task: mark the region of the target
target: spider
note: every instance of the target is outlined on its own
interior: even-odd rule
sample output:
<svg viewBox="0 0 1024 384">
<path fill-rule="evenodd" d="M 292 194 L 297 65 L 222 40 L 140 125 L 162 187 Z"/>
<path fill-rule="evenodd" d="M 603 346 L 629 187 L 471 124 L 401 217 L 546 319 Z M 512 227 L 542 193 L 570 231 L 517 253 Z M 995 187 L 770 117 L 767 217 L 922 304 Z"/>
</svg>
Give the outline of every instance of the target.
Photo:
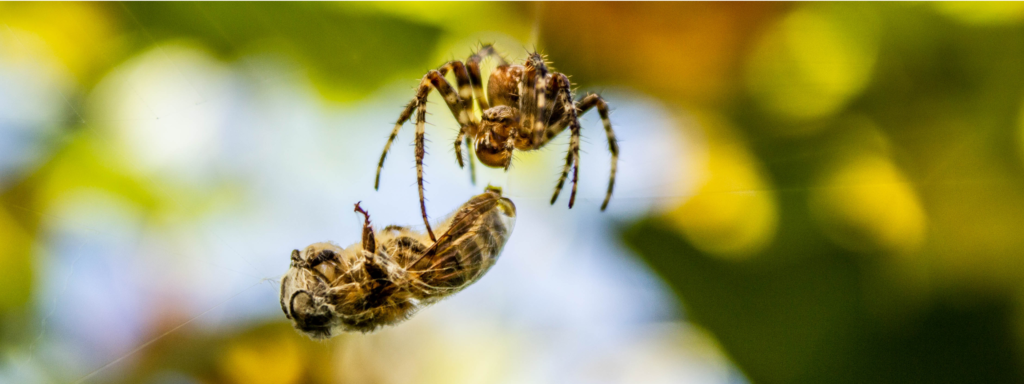
<svg viewBox="0 0 1024 384">
<path fill-rule="evenodd" d="M 540 149 L 568 127 L 571 135 L 565 163 L 550 203 L 555 203 L 568 176 L 572 171 L 572 187 L 569 200 L 569 209 L 574 205 L 578 178 L 580 130 L 579 116 L 596 107 L 603 122 L 611 155 L 610 182 L 600 210 L 606 210 L 614 187 L 618 156 L 618 145 L 608 117 L 608 105 L 598 94 L 589 93 L 576 102 L 567 75 L 549 70 L 543 56 L 537 53 L 530 54 L 523 64 L 508 64 L 491 45 L 484 45 L 464 62 L 457 60 L 449 61 L 437 69 L 429 71 L 422 79 L 413 100 L 402 111 L 386 144 L 377 169 L 375 189 L 379 189 L 380 175 L 386 156 L 401 127 L 417 111 L 416 124 L 415 152 L 419 200 L 424 222 L 431 240 L 436 241 L 426 213 L 423 182 L 424 132 L 427 95 L 435 88 L 444 98 L 445 102 L 461 126 L 454 143 L 455 153 L 460 168 L 464 166 L 461 146 L 464 140 L 471 157 L 474 152 L 482 164 L 496 168 L 509 168 L 514 150 L 527 151 Z M 496 58 L 498 65 L 489 77 L 487 93 L 483 92 L 479 64 L 486 57 Z M 458 89 L 457 93 L 445 77 L 449 72 L 453 72 Z M 482 119 L 474 113 L 474 100 L 482 112 Z M 472 175 L 473 163 L 470 158 L 470 170 Z"/>
</svg>

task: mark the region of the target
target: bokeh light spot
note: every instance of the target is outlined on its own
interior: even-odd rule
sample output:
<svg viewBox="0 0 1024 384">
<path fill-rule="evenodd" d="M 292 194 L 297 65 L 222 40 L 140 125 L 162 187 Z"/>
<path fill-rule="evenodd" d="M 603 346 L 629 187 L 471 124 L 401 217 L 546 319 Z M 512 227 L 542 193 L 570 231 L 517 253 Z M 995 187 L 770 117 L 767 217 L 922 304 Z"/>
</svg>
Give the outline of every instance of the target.
<svg viewBox="0 0 1024 384">
<path fill-rule="evenodd" d="M 954 1 L 956 2 L 936 2 L 932 4 L 938 12 L 958 22 L 969 25 L 990 25 L 1013 24 L 1018 23 L 1024 19 L 1024 3 L 1018 2 L 991 2 L 987 1 L 969 2 Z"/>
<path fill-rule="evenodd" d="M 32 239 L 7 212 L 0 208 L 0 244 L 4 244 L 0 248 L 0 281 L 3 281 L 3 288 L 0 292 L 0 314 L 24 306 L 29 299 L 33 282 L 32 264 L 31 260 L 30 249 Z"/>
<path fill-rule="evenodd" d="M 694 176 L 705 181 L 693 198 L 669 212 L 668 216 L 695 246 L 705 252 L 730 258 L 744 258 L 755 254 L 769 244 L 774 235 L 778 219 L 775 197 L 757 162 L 741 140 L 728 130 L 724 124 L 709 122 L 714 119 L 702 119 L 708 143 L 707 158 L 693 162 L 706 162 L 703 174 Z"/>
<path fill-rule="evenodd" d="M 229 347 L 221 363 L 222 371 L 231 383 L 262 384 L 286 384 L 299 382 L 303 371 L 302 354 L 296 338 L 285 333 L 268 340 L 259 340 L 243 341 Z"/>
<path fill-rule="evenodd" d="M 100 120 L 110 125 L 115 141 L 129 159 L 128 163 L 143 173 L 166 175 L 181 181 L 202 183 L 215 176 L 211 166 L 221 154 L 223 139 L 232 105 L 230 69 L 216 61 L 204 50 L 184 44 L 171 43 L 154 48 L 123 64 L 100 83 L 91 101 Z M 193 172 L 196 168 L 205 172 Z"/>
<path fill-rule="evenodd" d="M 866 86 L 871 77 L 878 50 L 877 34 L 872 18 L 867 14 L 852 12 L 838 14 L 822 9 L 804 7 L 794 12 L 772 27 L 756 45 L 747 67 L 747 86 L 760 106 L 767 111 L 788 119 L 801 120 L 824 117 L 834 113 L 844 106 Z"/>
<path fill-rule="evenodd" d="M 875 155 L 858 155 L 847 159 L 834 169 L 829 170 L 818 186 L 813 189 L 810 198 L 810 210 L 824 229 L 829 238 L 842 246 L 855 251 L 896 253 L 905 254 L 917 250 L 924 242 L 927 224 L 926 215 L 911 184 L 887 158 Z"/>
<path fill-rule="evenodd" d="M 78 78 L 81 83 L 88 83 L 90 77 L 100 65 L 105 64 L 118 46 L 119 40 L 111 38 L 114 30 L 112 21 L 99 3 L 66 3 L 59 7 L 54 7 L 44 3 L 0 4 L 0 21 L 4 26 L 0 33 L 6 33 L 12 30 L 22 30 L 40 38 L 66 69 Z"/>
</svg>

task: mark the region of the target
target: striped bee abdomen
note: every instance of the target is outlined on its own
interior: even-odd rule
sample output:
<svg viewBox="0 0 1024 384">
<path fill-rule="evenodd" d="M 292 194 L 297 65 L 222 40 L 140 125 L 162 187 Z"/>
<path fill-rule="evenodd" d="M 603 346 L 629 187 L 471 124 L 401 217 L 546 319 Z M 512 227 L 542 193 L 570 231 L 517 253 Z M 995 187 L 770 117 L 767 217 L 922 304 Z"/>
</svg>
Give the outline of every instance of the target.
<svg viewBox="0 0 1024 384">
<path fill-rule="evenodd" d="M 436 244 L 425 252 L 423 256 L 408 267 L 409 273 L 417 278 L 417 285 L 422 287 L 420 300 L 433 300 L 456 292 L 479 279 L 486 271 L 494 265 L 511 233 L 515 222 L 515 206 L 509 199 L 501 197 L 500 191 L 490 189 L 483 194 L 476 196 L 463 205 L 447 220 L 439 228 L 444 234 L 439 238 Z"/>
</svg>

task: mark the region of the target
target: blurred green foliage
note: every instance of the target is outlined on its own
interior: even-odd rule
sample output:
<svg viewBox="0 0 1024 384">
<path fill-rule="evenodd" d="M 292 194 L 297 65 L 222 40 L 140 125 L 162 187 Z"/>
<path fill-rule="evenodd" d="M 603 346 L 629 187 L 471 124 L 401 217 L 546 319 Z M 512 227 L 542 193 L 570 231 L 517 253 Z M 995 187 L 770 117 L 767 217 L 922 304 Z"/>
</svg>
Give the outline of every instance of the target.
<svg viewBox="0 0 1024 384">
<path fill-rule="evenodd" d="M 157 40 L 176 38 L 195 39 L 225 58 L 236 57 L 242 53 L 265 49 L 269 46 L 278 47 L 300 60 L 300 64 L 315 71 L 317 83 L 324 85 L 324 90 L 342 90 L 347 97 L 358 97 L 382 85 L 397 73 L 413 73 L 431 65 L 426 59 L 434 50 L 442 31 L 438 27 L 380 14 L 359 14 L 347 11 L 339 4 L 312 2 L 287 3 L 279 2 L 258 2 L 242 5 L 220 2 L 155 2 L 151 3 L 123 3 L 117 4 L 130 14 L 123 21 L 144 27 L 135 37 L 139 46 L 147 46 Z M 401 49 L 384 49 L 384 47 L 401 47 Z"/>
<path fill-rule="evenodd" d="M 923 4 L 806 4 L 797 11 L 844 18 L 860 30 L 867 24 L 876 26 L 877 53 L 865 88 L 825 114 L 793 115 L 774 106 L 785 101 L 764 99 L 757 86 L 740 91 L 724 108 L 724 115 L 745 138 L 771 184 L 779 220 L 769 245 L 737 261 L 695 247 L 699 240 L 676 229 L 675 218 L 650 218 L 623 230 L 626 241 L 675 289 L 687 307 L 687 315 L 713 332 L 754 383 L 1003 383 L 1024 381 L 1020 338 L 1024 243 L 1020 234 L 1024 224 L 1024 172 L 1021 161 L 1021 107 L 1024 96 L 1024 29 L 1019 22 L 974 25 Z M 899 195 L 877 195 L 878 210 L 852 199 L 840 202 L 869 216 L 864 221 L 833 225 L 837 215 L 815 211 L 821 194 L 854 190 L 868 185 L 872 191 L 884 190 L 892 182 L 904 187 L 923 207 L 924 242 L 895 250 L 875 243 L 871 229 L 896 222 L 903 208 Z M 907 178 L 897 182 L 868 178 L 837 185 L 823 184 L 821 175 L 853 156 L 888 158 Z M 811 66 L 831 65 L 832 57 L 811 57 Z M 724 196 L 758 191 L 728 190 L 707 192 Z M 911 232 L 899 232 L 895 242 L 908 239 Z M 801 88 L 788 82 L 786 93 Z M 783 83 L 794 76 L 770 79 Z"/>
</svg>

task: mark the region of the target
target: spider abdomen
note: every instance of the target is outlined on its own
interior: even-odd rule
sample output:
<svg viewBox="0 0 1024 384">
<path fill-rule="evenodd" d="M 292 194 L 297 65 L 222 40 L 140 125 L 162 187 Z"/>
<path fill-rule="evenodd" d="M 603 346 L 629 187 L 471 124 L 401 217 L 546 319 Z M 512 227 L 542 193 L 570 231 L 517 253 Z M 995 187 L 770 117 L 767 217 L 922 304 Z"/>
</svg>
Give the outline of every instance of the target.
<svg viewBox="0 0 1024 384">
<path fill-rule="evenodd" d="M 488 99 L 491 106 L 505 105 L 506 106 L 517 106 L 519 102 L 519 86 L 523 72 L 523 67 L 519 65 L 506 65 L 497 67 L 491 74 L 488 79 L 488 89 L 487 87 Z"/>
</svg>

